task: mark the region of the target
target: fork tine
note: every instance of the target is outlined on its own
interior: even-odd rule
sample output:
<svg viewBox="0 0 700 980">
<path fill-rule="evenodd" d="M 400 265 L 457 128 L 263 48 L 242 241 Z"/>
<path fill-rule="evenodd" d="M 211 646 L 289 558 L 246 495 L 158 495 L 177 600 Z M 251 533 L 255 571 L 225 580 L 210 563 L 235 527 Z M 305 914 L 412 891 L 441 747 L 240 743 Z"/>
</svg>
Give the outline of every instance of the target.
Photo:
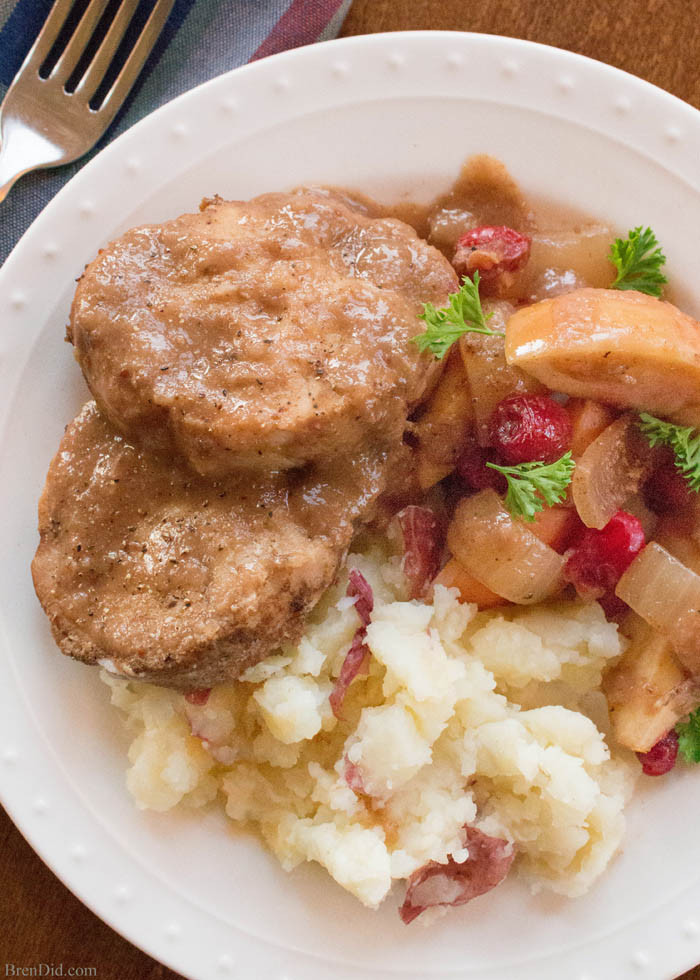
<svg viewBox="0 0 700 980">
<path fill-rule="evenodd" d="M 122 0 L 118 10 L 92 61 L 75 90 L 75 94 L 83 97 L 86 102 L 90 101 L 99 87 L 122 41 L 135 12 L 138 8 L 140 0 Z"/>
<path fill-rule="evenodd" d="M 74 0 L 55 0 L 45 22 L 23 64 L 22 68 L 33 66 L 38 71 L 52 48 L 60 32 L 73 5 Z"/>
<path fill-rule="evenodd" d="M 65 85 L 70 78 L 85 50 L 99 22 L 102 15 L 108 6 L 109 0 L 90 0 L 88 7 L 84 12 L 76 28 L 50 74 L 50 79 Z"/>
<path fill-rule="evenodd" d="M 161 32 L 173 6 L 175 0 L 158 0 L 126 61 L 97 112 L 114 114 L 128 94 Z"/>
</svg>

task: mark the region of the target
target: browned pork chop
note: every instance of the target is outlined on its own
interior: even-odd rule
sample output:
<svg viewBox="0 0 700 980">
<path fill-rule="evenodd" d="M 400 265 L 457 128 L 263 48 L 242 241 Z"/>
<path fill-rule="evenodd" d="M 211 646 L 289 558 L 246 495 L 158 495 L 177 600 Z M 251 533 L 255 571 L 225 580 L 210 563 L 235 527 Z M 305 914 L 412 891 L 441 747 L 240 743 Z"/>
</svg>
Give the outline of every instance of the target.
<svg viewBox="0 0 700 980">
<path fill-rule="evenodd" d="M 40 543 L 32 567 L 36 592 L 51 622 L 53 634 L 63 652 L 87 663 L 100 663 L 115 672 L 185 689 L 210 685 L 235 676 L 283 642 L 299 640 L 307 614 L 331 582 L 350 541 L 355 519 L 370 512 L 373 500 L 382 487 L 385 464 L 380 455 L 348 456 L 338 465 L 258 478 L 249 474 L 216 481 L 201 478 L 176 459 L 160 459 L 128 443 L 89 402 L 69 426 L 49 470 L 39 509 Z"/>
<path fill-rule="evenodd" d="M 409 341 L 423 329 L 417 317 L 425 301 L 441 307 L 458 283 L 449 262 L 402 221 L 367 217 L 336 195 L 305 191 L 292 194 L 268 194 L 248 202 L 208 201 L 199 214 L 187 214 L 166 223 L 133 229 L 105 248 L 87 268 L 74 297 L 69 334 L 89 385 L 101 409 L 121 432 L 162 450 L 177 448 L 198 473 L 219 477 L 238 468 L 274 469 L 291 467 L 353 451 L 371 442 L 392 446 L 401 440 L 408 408 L 422 398 L 437 363 Z"/>
</svg>

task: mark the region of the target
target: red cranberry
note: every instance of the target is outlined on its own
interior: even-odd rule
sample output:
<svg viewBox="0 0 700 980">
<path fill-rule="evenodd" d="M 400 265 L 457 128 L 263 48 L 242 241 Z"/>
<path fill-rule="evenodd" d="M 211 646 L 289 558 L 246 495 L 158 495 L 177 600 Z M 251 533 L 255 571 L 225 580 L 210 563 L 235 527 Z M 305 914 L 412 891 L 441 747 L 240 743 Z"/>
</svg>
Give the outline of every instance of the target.
<svg viewBox="0 0 700 980">
<path fill-rule="evenodd" d="M 625 615 L 629 610 L 629 606 L 612 591 L 604 595 L 598 600 L 608 620 L 618 620 Z"/>
<path fill-rule="evenodd" d="M 507 482 L 504 476 L 497 471 L 487 467 L 486 462 L 502 462 L 493 450 L 483 448 L 473 444 L 467 448 L 458 459 L 456 466 L 456 473 L 462 483 L 467 487 L 474 490 L 493 489 L 500 493 L 505 493 L 507 488 Z"/>
<path fill-rule="evenodd" d="M 658 465 L 654 469 L 644 487 L 644 496 L 649 507 L 657 513 L 666 513 L 676 511 L 688 505 L 692 499 L 692 493 L 686 480 L 675 464 L 675 456 L 671 450 L 664 449 Z"/>
<path fill-rule="evenodd" d="M 526 264 L 530 256 L 531 238 L 505 226 L 481 226 L 468 232 L 458 240 L 452 262 L 454 268 L 461 277 L 473 278 L 475 272 L 479 272 L 481 292 L 485 295 L 494 295 L 500 293 L 511 285 L 515 278 L 515 274 Z"/>
<path fill-rule="evenodd" d="M 489 421 L 489 440 L 507 463 L 513 465 L 532 461 L 553 462 L 560 458 L 570 447 L 572 438 L 572 425 L 570 417 L 565 408 L 548 396 L 524 394 L 508 396 L 497 405 Z"/>
<path fill-rule="evenodd" d="M 644 774 L 651 776 L 661 776 L 672 770 L 676 762 L 679 744 L 677 732 L 673 729 L 665 735 L 646 753 L 636 753 L 641 763 Z"/>
<path fill-rule="evenodd" d="M 602 530 L 586 528 L 569 555 L 565 568 L 565 575 L 583 598 L 590 599 L 599 598 L 612 591 L 626 569 L 645 544 L 644 531 L 639 520 L 628 512 L 618 511 Z"/>
</svg>

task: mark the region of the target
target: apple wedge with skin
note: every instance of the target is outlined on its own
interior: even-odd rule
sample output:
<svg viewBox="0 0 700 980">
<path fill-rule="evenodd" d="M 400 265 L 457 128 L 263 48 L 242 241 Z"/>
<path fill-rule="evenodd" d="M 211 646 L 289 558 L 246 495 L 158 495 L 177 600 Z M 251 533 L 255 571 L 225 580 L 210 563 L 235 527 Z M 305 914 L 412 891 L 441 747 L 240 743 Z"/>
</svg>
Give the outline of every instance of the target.
<svg viewBox="0 0 700 980">
<path fill-rule="evenodd" d="M 619 662 L 604 675 L 603 690 L 607 697 L 613 731 L 617 741 L 622 745 L 636 752 L 648 752 L 695 704 L 697 685 L 693 683 L 676 656 L 669 640 L 631 612 L 622 628 L 632 640 Z"/>
<path fill-rule="evenodd" d="M 526 372 L 551 389 L 575 397 L 592 399 L 623 408 L 642 410 L 683 424 L 700 425 L 700 324 L 671 304 L 636 291 L 584 288 L 543 301 L 515 312 L 507 321 L 505 351 L 507 363 Z"/>
</svg>

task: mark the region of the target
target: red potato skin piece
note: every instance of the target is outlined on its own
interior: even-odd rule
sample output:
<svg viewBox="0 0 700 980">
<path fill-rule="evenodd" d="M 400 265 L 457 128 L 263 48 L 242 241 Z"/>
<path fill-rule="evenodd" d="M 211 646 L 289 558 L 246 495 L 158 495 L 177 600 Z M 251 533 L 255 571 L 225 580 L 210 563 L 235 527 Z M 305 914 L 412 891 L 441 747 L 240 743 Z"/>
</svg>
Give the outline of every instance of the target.
<svg viewBox="0 0 700 980">
<path fill-rule="evenodd" d="M 367 672 L 369 659 L 371 652 L 364 642 L 367 627 L 369 623 L 374 604 L 372 588 L 362 574 L 357 569 L 350 570 L 347 595 L 356 598 L 355 608 L 361 622 L 353 638 L 351 646 L 343 662 L 341 670 L 329 699 L 332 711 L 336 718 L 340 717 L 345 696 L 352 681 L 362 672 Z"/>
<path fill-rule="evenodd" d="M 403 556 L 402 567 L 409 584 L 409 598 L 418 599 L 425 596 L 432 581 L 439 571 L 444 537 L 444 530 L 438 518 L 430 508 L 416 505 L 409 505 L 397 514 L 395 519 L 403 542 Z"/>
<path fill-rule="evenodd" d="M 346 756 L 344 763 L 344 776 L 347 784 L 352 791 L 357 795 L 366 795 L 366 792 L 359 767 L 355 764 L 349 761 Z"/>
<path fill-rule="evenodd" d="M 400 917 L 405 924 L 409 924 L 429 907 L 456 906 L 464 904 L 494 888 L 506 878 L 514 857 L 514 850 L 509 842 L 486 834 L 474 827 L 466 826 L 465 833 L 469 856 L 461 865 L 450 858 L 445 864 L 431 861 L 410 876 L 404 901 L 399 911 Z M 430 896 L 420 894 L 426 882 L 430 882 Z M 438 900 L 441 885 L 445 891 L 445 900 Z"/>
<path fill-rule="evenodd" d="M 369 624 L 374 605 L 374 600 L 372 588 L 362 574 L 357 569 L 352 569 L 349 574 L 349 581 L 347 591 L 347 596 L 356 598 L 355 609 L 365 627 Z"/>
<path fill-rule="evenodd" d="M 202 688 L 198 689 L 194 689 L 184 694 L 185 700 L 191 704 L 201 706 L 205 705 L 209 698 L 211 692 L 211 688 Z"/>
<path fill-rule="evenodd" d="M 342 706 L 348 689 L 355 677 L 362 673 L 367 673 L 369 660 L 371 652 L 364 642 L 365 627 L 360 627 L 354 637 L 350 648 L 344 660 L 338 677 L 329 698 L 331 708 L 335 717 L 340 718 L 342 711 Z"/>
</svg>

